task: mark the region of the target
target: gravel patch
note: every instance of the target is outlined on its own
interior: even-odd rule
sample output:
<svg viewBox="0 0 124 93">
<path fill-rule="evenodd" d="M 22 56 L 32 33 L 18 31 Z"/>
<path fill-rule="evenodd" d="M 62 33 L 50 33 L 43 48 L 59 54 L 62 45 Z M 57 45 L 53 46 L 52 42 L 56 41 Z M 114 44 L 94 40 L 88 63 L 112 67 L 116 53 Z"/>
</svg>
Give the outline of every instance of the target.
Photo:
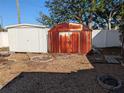
<svg viewBox="0 0 124 93">
<path fill-rule="evenodd" d="M 52 72 L 24 72 L 22 73 L 10 82 L 2 89 L 1 88 L 0 93 L 109 93 L 124 93 L 124 86 L 120 89 L 115 92 L 110 92 L 110 91 L 103 88 L 98 84 L 96 77 L 99 75 L 106 74 L 106 73 L 110 75 L 114 76 L 123 81 L 124 81 L 124 68 L 119 66 L 120 65 L 111 64 L 107 65 L 103 64 L 94 64 L 95 69 L 86 70 L 82 70 L 75 72 L 68 73 Z M 104 67 L 104 71 L 103 69 Z"/>
</svg>

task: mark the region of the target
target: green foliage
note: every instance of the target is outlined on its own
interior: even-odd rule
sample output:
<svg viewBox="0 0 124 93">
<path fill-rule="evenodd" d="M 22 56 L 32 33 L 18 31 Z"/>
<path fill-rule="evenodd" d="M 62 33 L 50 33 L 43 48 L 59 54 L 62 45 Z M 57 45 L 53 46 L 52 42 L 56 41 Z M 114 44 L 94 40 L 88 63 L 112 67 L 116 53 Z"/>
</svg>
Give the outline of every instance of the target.
<svg viewBox="0 0 124 93">
<path fill-rule="evenodd" d="M 98 16 L 102 19 L 104 19 L 104 22 L 108 24 L 109 20 L 110 22 L 110 24 L 114 25 L 114 26 L 118 24 L 119 23 L 118 18 L 119 15 L 121 15 L 121 7 L 123 3 L 124 5 L 124 2 L 122 2 L 119 0 L 103 0 L 104 5 L 102 10 L 99 10 L 99 8 L 96 12 L 97 16 Z"/>
<path fill-rule="evenodd" d="M 57 23 L 68 22 L 75 22 L 80 23 L 82 24 L 85 20 L 84 21 L 85 17 L 88 17 L 88 16 L 83 17 L 85 16 L 83 15 L 87 15 L 88 11 L 89 12 L 95 11 L 95 7 L 92 3 L 91 0 L 87 1 L 89 0 L 46 0 L 45 6 L 49 9 L 50 13 L 50 16 L 48 16 L 43 14 L 39 15 L 41 16 L 38 20 L 43 24 L 48 25 L 48 23 L 51 27 L 51 23 L 55 23 L 53 25 Z M 92 10 L 91 6 L 94 7 Z M 96 2 L 93 3 L 96 4 Z M 95 1 L 97 0 L 93 0 Z M 85 18 L 87 19 L 89 18 Z"/>
<path fill-rule="evenodd" d="M 88 25 L 89 22 L 93 20 L 96 24 L 102 25 L 108 22 L 108 20 L 111 14 L 111 23 L 116 24 L 118 23 L 117 17 L 119 16 L 117 15 L 121 15 L 121 7 L 123 3 L 119 0 L 46 0 L 45 5 L 49 10 L 50 13 L 49 16 L 42 13 L 40 14 L 40 18 L 37 20 L 42 24 L 51 26 L 58 23 L 69 22 L 83 23 Z"/>
<path fill-rule="evenodd" d="M 40 14 L 40 18 L 37 19 L 37 21 L 47 26 L 50 26 L 55 25 L 54 19 L 51 19 L 53 18 L 46 15 L 41 12 Z"/>
</svg>

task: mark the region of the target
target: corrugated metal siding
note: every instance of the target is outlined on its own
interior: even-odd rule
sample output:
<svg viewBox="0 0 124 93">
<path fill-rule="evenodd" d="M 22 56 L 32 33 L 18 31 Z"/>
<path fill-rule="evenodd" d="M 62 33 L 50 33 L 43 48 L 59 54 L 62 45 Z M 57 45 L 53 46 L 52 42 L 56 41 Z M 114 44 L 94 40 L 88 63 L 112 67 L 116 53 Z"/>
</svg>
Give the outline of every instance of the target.
<svg viewBox="0 0 124 93">
<path fill-rule="evenodd" d="M 79 52 L 79 43 L 80 45 L 79 41 L 79 37 L 80 39 L 79 34 L 80 36 L 79 32 L 62 32 L 62 34 L 59 34 L 59 49 L 60 51 L 58 52 L 71 53 L 75 53 Z M 69 34 L 70 34 L 70 35 L 69 36 Z"/>
<path fill-rule="evenodd" d="M 54 53 L 80 53 L 87 54 L 91 49 L 91 30 L 86 27 L 82 28 L 84 26 L 80 24 L 73 24 L 65 23 L 61 23 L 63 24 L 59 24 L 55 26 L 50 30 L 49 31 L 48 35 L 49 39 L 48 41 L 49 43 L 48 42 L 49 46 L 48 44 L 49 48 L 49 52 Z M 69 34 L 71 35 L 68 35 Z"/>
</svg>

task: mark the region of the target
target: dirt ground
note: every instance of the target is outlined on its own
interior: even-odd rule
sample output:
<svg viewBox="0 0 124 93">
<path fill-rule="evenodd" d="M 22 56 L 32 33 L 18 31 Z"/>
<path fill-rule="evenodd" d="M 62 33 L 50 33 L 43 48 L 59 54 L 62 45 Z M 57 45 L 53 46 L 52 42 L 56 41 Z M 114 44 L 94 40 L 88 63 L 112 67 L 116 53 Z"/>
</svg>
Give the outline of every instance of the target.
<svg viewBox="0 0 124 93">
<path fill-rule="evenodd" d="M 0 85 L 3 86 L 5 85 L 14 78 L 22 72 L 61 72 L 65 73 L 66 72 L 70 73 L 71 72 L 75 72 L 82 69 L 93 69 L 92 63 L 91 65 L 85 56 L 73 54 L 71 55 L 53 55 L 53 60 L 49 62 L 38 62 L 30 61 L 30 57 L 31 58 L 34 56 L 48 55 L 50 54 L 27 54 L 29 55 L 25 54 L 17 53 L 18 54 L 13 54 L 8 57 L 1 59 L 0 64 Z"/>
<path fill-rule="evenodd" d="M 99 49 L 103 52 L 104 55 L 120 55 L 121 53 L 121 48 L 119 47 L 111 47 L 109 48 L 103 48 Z"/>
<path fill-rule="evenodd" d="M 124 87 L 119 90 L 116 92 L 110 92 L 107 90 L 101 87 L 97 82 L 96 78 L 98 75 L 105 74 L 109 74 L 116 77 L 117 78 L 123 81 L 124 81 L 124 69 L 118 65 L 114 65 L 110 64 L 106 66 L 107 65 L 101 64 L 96 64 L 94 65 L 95 69 L 80 70 L 76 72 L 67 73 L 53 72 L 46 72 L 48 73 L 42 72 L 24 72 L 22 73 L 18 76 L 12 81 L 3 88 L 0 93 L 124 93 Z M 103 71 L 103 68 L 107 68 L 105 69 Z"/>
<path fill-rule="evenodd" d="M 90 62 L 87 57 L 83 55 L 75 54 L 37 54 L 27 53 L 29 54 L 21 53 L 14 53 L 7 57 L 1 57 L 0 60 L 0 86 L 1 88 L 0 93 L 108 93 L 109 91 L 101 87 L 96 80 L 96 77 L 103 74 L 108 74 L 113 76 L 122 81 L 122 84 L 124 81 L 124 67 L 119 64 L 110 64 L 102 63 L 102 64 Z M 44 55 L 51 56 L 53 60 L 46 62 L 33 61 L 32 58 L 36 56 L 42 56 Z M 117 93 L 124 93 L 124 87 L 122 87 Z M 46 84 L 41 84 L 41 82 L 45 83 Z"/>
</svg>

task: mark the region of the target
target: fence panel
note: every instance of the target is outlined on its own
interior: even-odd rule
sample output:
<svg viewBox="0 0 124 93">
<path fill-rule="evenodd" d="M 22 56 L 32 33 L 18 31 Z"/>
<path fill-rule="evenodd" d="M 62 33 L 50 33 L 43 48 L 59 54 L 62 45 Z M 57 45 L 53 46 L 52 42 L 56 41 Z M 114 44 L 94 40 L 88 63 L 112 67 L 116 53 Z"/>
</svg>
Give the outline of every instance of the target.
<svg viewBox="0 0 124 93">
<path fill-rule="evenodd" d="M 8 32 L 0 32 L 0 48 L 5 47 L 9 47 L 8 36 Z"/>
<path fill-rule="evenodd" d="M 120 34 L 118 30 L 93 30 L 92 33 L 92 45 L 95 47 L 101 48 L 108 47 L 117 47 L 121 46 L 120 37 L 119 38 Z"/>
</svg>

